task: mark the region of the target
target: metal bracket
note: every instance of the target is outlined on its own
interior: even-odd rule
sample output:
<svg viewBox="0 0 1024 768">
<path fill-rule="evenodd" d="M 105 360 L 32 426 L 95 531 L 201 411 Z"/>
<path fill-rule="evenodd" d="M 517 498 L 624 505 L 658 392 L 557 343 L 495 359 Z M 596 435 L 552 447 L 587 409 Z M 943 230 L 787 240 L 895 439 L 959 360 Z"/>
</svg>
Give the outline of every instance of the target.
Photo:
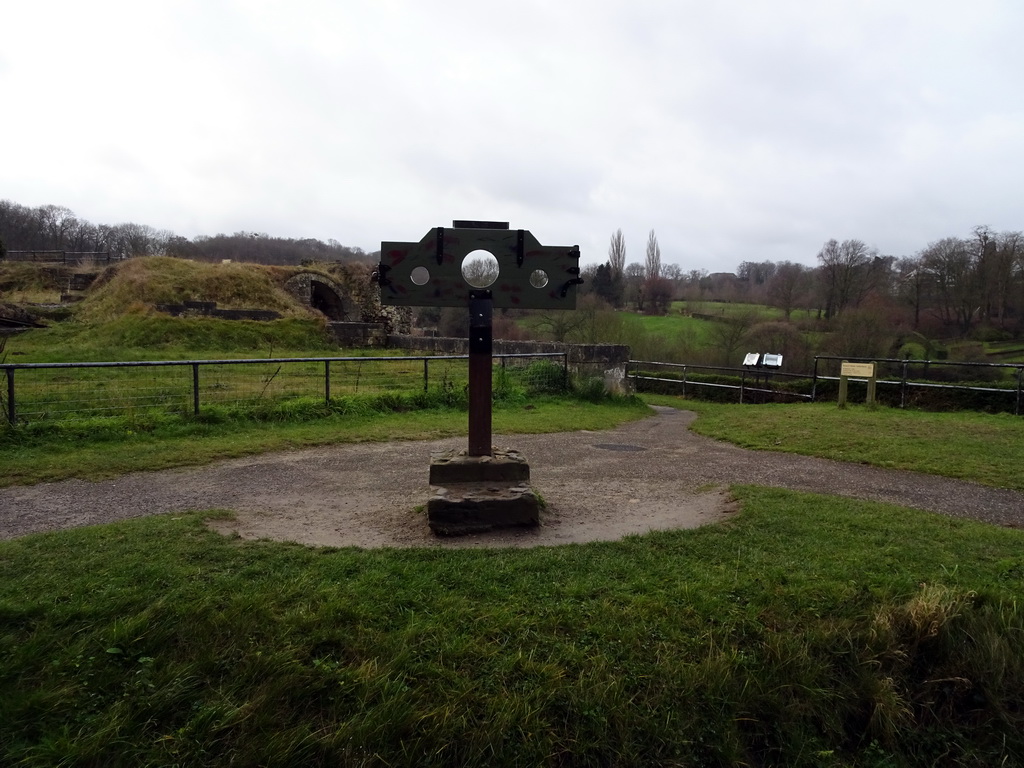
<svg viewBox="0 0 1024 768">
<path fill-rule="evenodd" d="M 585 282 L 583 278 L 576 277 L 565 282 L 562 286 L 560 290 L 560 296 L 564 299 L 567 295 L 570 287 L 574 285 L 581 285 Z"/>
<path fill-rule="evenodd" d="M 517 230 L 516 255 L 517 268 L 521 268 L 523 265 L 525 254 L 525 231 L 522 229 Z"/>
<path fill-rule="evenodd" d="M 387 272 L 391 269 L 391 265 L 379 263 L 371 275 L 371 279 L 376 280 L 379 286 L 384 287 L 391 285 L 391 281 L 386 276 Z"/>
<path fill-rule="evenodd" d="M 436 235 L 436 261 L 439 266 L 443 264 L 444 248 L 444 239 L 445 227 L 438 227 Z"/>
</svg>

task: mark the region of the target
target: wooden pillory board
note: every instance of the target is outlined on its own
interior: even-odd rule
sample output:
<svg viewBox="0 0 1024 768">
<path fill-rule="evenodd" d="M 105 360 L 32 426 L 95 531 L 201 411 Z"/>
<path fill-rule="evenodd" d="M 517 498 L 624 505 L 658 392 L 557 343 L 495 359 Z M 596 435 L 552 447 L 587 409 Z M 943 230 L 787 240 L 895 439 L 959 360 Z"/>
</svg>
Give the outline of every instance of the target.
<svg viewBox="0 0 1024 768">
<path fill-rule="evenodd" d="M 452 227 L 434 227 L 419 242 L 382 242 L 380 262 L 375 272 L 383 305 L 469 308 L 469 387 L 468 450 L 460 454 L 432 455 L 429 481 L 439 492 L 427 503 L 428 521 L 435 533 L 458 534 L 514 525 L 536 525 L 539 503 L 529 487 L 529 466 L 516 451 L 495 451 L 492 445 L 492 314 L 494 308 L 552 309 L 576 309 L 576 287 L 581 284 L 578 246 L 544 246 L 527 230 L 510 230 L 507 222 L 454 221 Z M 495 259 L 497 268 L 492 283 L 475 287 L 468 281 L 463 268 L 468 256 L 481 251 Z"/>
</svg>

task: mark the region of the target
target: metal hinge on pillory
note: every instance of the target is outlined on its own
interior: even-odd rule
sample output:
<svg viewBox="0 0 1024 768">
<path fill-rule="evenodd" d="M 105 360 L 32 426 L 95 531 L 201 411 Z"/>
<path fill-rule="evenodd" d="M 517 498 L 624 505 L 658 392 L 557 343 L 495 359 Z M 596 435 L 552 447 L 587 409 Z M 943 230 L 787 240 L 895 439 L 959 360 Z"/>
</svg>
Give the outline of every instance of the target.
<svg viewBox="0 0 1024 768">
<path fill-rule="evenodd" d="M 494 308 L 549 309 L 576 309 L 576 288 L 581 284 L 578 246 L 544 246 L 527 230 L 510 230 L 507 222 L 455 220 L 452 227 L 434 227 L 418 242 L 382 242 L 380 262 L 375 272 L 384 305 L 469 308 L 469 428 L 468 451 L 432 454 L 429 479 L 436 492 L 427 505 L 429 527 L 438 534 L 459 534 L 517 525 L 536 525 L 539 520 L 539 501 L 529 486 L 529 465 L 517 451 L 495 451 L 491 445 L 492 353 L 492 312 Z M 480 251 L 494 260 L 482 279 L 470 281 L 463 267 Z"/>
</svg>

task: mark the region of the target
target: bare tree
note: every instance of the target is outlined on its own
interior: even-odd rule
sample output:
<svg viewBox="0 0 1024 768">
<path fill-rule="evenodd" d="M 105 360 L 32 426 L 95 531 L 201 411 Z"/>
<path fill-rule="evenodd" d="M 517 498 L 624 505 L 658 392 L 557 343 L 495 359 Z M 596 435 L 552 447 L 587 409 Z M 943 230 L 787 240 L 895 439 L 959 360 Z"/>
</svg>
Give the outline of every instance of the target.
<svg viewBox="0 0 1024 768">
<path fill-rule="evenodd" d="M 652 229 L 649 234 L 646 249 L 645 272 L 645 277 L 649 280 L 657 279 L 661 277 L 661 253 L 659 244 L 654 230 Z"/>
<path fill-rule="evenodd" d="M 737 269 L 737 276 L 740 280 L 747 281 L 759 286 L 768 282 L 773 276 L 778 266 L 773 262 L 767 261 L 755 262 L 746 261 L 742 262 Z"/>
<path fill-rule="evenodd" d="M 626 266 L 624 273 L 624 282 L 625 300 L 626 302 L 635 304 L 637 311 L 643 312 L 645 304 L 644 289 L 644 266 L 638 262 L 633 262 Z"/>
<path fill-rule="evenodd" d="M 929 278 L 938 300 L 941 319 L 948 325 L 956 325 L 963 334 L 971 329 L 980 300 L 981 289 L 977 267 L 977 254 L 968 242 L 960 238 L 944 238 L 929 245 L 921 254 L 921 263 Z"/>
<path fill-rule="evenodd" d="M 495 282 L 499 272 L 499 266 L 496 258 L 489 253 L 479 252 L 473 252 L 467 256 L 462 265 L 461 270 L 465 280 L 474 288 L 486 288 Z"/>
<path fill-rule="evenodd" d="M 782 310 L 786 320 L 790 319 L 791 314 L 807 284 L 808 269 L 800 264 L 784 261 L 775 266 L 774 272 L 767 282 L 767 293 L 772 305 Z"/>
<path fill-rule="evenodd" d="M 555 310 L 557 311 L 545 312 L 537 315 L 533 326 L 555 342 L 565 342 L 570 335 L 576 331 L 585 320 L 579 311 L 571 311 Z"/>
<path fill-rule="evenodd" d="M 50 248 L 57 250 L 66 250 L 68 235 L 77 222 L 73 212 L 66 207 L 53 205 L 43 205 L 38 209 L 43 230 L 48 239 Z"/>
<path fill-rule="evenodd" d="M 997 309 L 999 322 L 1002 325 L 1013 303 L 1014 287 L 1024 285 L 1024 233 L 1017 231 L 1005 231 L 997 236 L 997 257 L 999 265 L 999 283 L 997 289 L 999 303 Z M 1024 306 L 1018 303 L 1016 308 L 1019 315 Z"/>
<path fill-rule="evenodd" d="M 1015 280 L 1015 267 L 1021 246 L 1021 232 L 1007 232 L 996 234 L 986 226 L 977 226 L 972 230 L 975 236 L 974 245 L 977 261 L 978 281 L 983 292 L 984 320 L 995 320 L 998 326 L 1003 327 L 1008 313 L 1012 291 Z"/>
<path fill-rule="evenodd" d="M 613 279 L 622 279 L 626 261 L 626 244 L 620 227 L 611 237 L 608 254 L 608 263 L 611 270 Z"/>
<path fill-rule="evenodd" d="M 671 263 L 664 266 L 661 271 L 661 276 L 666 279 L 676 284 L 680 283 L 684 280 L 685 276 L 680 265 Z"/>
<path fill-rule="evenodd" d="M 738 363 L 738 352 L 756 322 L 756 315 L 751 312 L 744 312 L 737 315 L 712 323 L 708 333 L 712 347 L 719 349 L 722 365 L 733 365 Z"/>
<path fill-rule="evenodd" d="M 685 278 L 685 282 L 683 286 L 683 296 L 687 301 L 696 302 L 702 301 L 706 285 L 709 281 L 709 272 L 705 269 L 694 269 L 687 272 Z"/>
<path fill-rule="evenodd" d="M 915 329 L 919 327 L 921 310 L 926 297 L 926 291 L 928 284 L 928 273 L 923 267 L 921 257 L 904 257 L 897 260 L 896 297 L 912 307 L 914 314 L 914 325 Z"/>
<path fill-rule="evenodd" d="M 665 314 L 670 308 L 673 292 L 673 283 L 666 278 L 658 277 L 645 280 L 643 284 L 643 293 L 645 301 L 645 310 L 652 314 Z"/>
<path fill-rule="evenodd" d="M 840 243 L 830 238 L 816 256 L 821 264 L 820 273 L 824 297 L 826 318 L 834 317 L 848 307 L 855 306 L 875 287 L 878 279 L 883 273 L 887 262 L 860 240 L 852 239 Z"/>
</svg>

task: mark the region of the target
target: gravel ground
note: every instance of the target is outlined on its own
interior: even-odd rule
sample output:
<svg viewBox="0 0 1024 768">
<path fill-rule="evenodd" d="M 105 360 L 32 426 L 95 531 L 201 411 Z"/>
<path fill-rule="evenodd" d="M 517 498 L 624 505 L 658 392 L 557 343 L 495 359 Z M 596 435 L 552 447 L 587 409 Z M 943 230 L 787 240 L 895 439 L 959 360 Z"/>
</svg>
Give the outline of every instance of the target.
<svg viewBox="0 0 1024 768">
<path fill-rule="evenodd" d="M 1024 494 L 933 476 L 779 453 L 750 451 L 693 434 L 687 429 L 695 414 L 659 407 L 655 416 L 608 431 L 494 437 L 495 445 L 523 451 L 531 466 L 532 484 L 549 505 L 538 528 L 442 539 L 430 533 L 422 508 L 431 493 L 427 478 L 430 451 L 464 447 L 465 439 L 330 446 L 228 460 L 207 466 L 130 474 L 101 483 L 76 480 L 0 489 L 0 539 L 154 514 L 213 509 L 233 510 L 235 519 L 211 523 L 215 529 L 247 538 L 270 538 L 318 546 L 401 547 L 532 546 L 614 539 L 655 529 L 694 527 L 727 519 L 735 510 L 727 489 L 732 483 L 753 484 L 880 501 L 1004 526 L 1024 527 Z"/>
</svg>

